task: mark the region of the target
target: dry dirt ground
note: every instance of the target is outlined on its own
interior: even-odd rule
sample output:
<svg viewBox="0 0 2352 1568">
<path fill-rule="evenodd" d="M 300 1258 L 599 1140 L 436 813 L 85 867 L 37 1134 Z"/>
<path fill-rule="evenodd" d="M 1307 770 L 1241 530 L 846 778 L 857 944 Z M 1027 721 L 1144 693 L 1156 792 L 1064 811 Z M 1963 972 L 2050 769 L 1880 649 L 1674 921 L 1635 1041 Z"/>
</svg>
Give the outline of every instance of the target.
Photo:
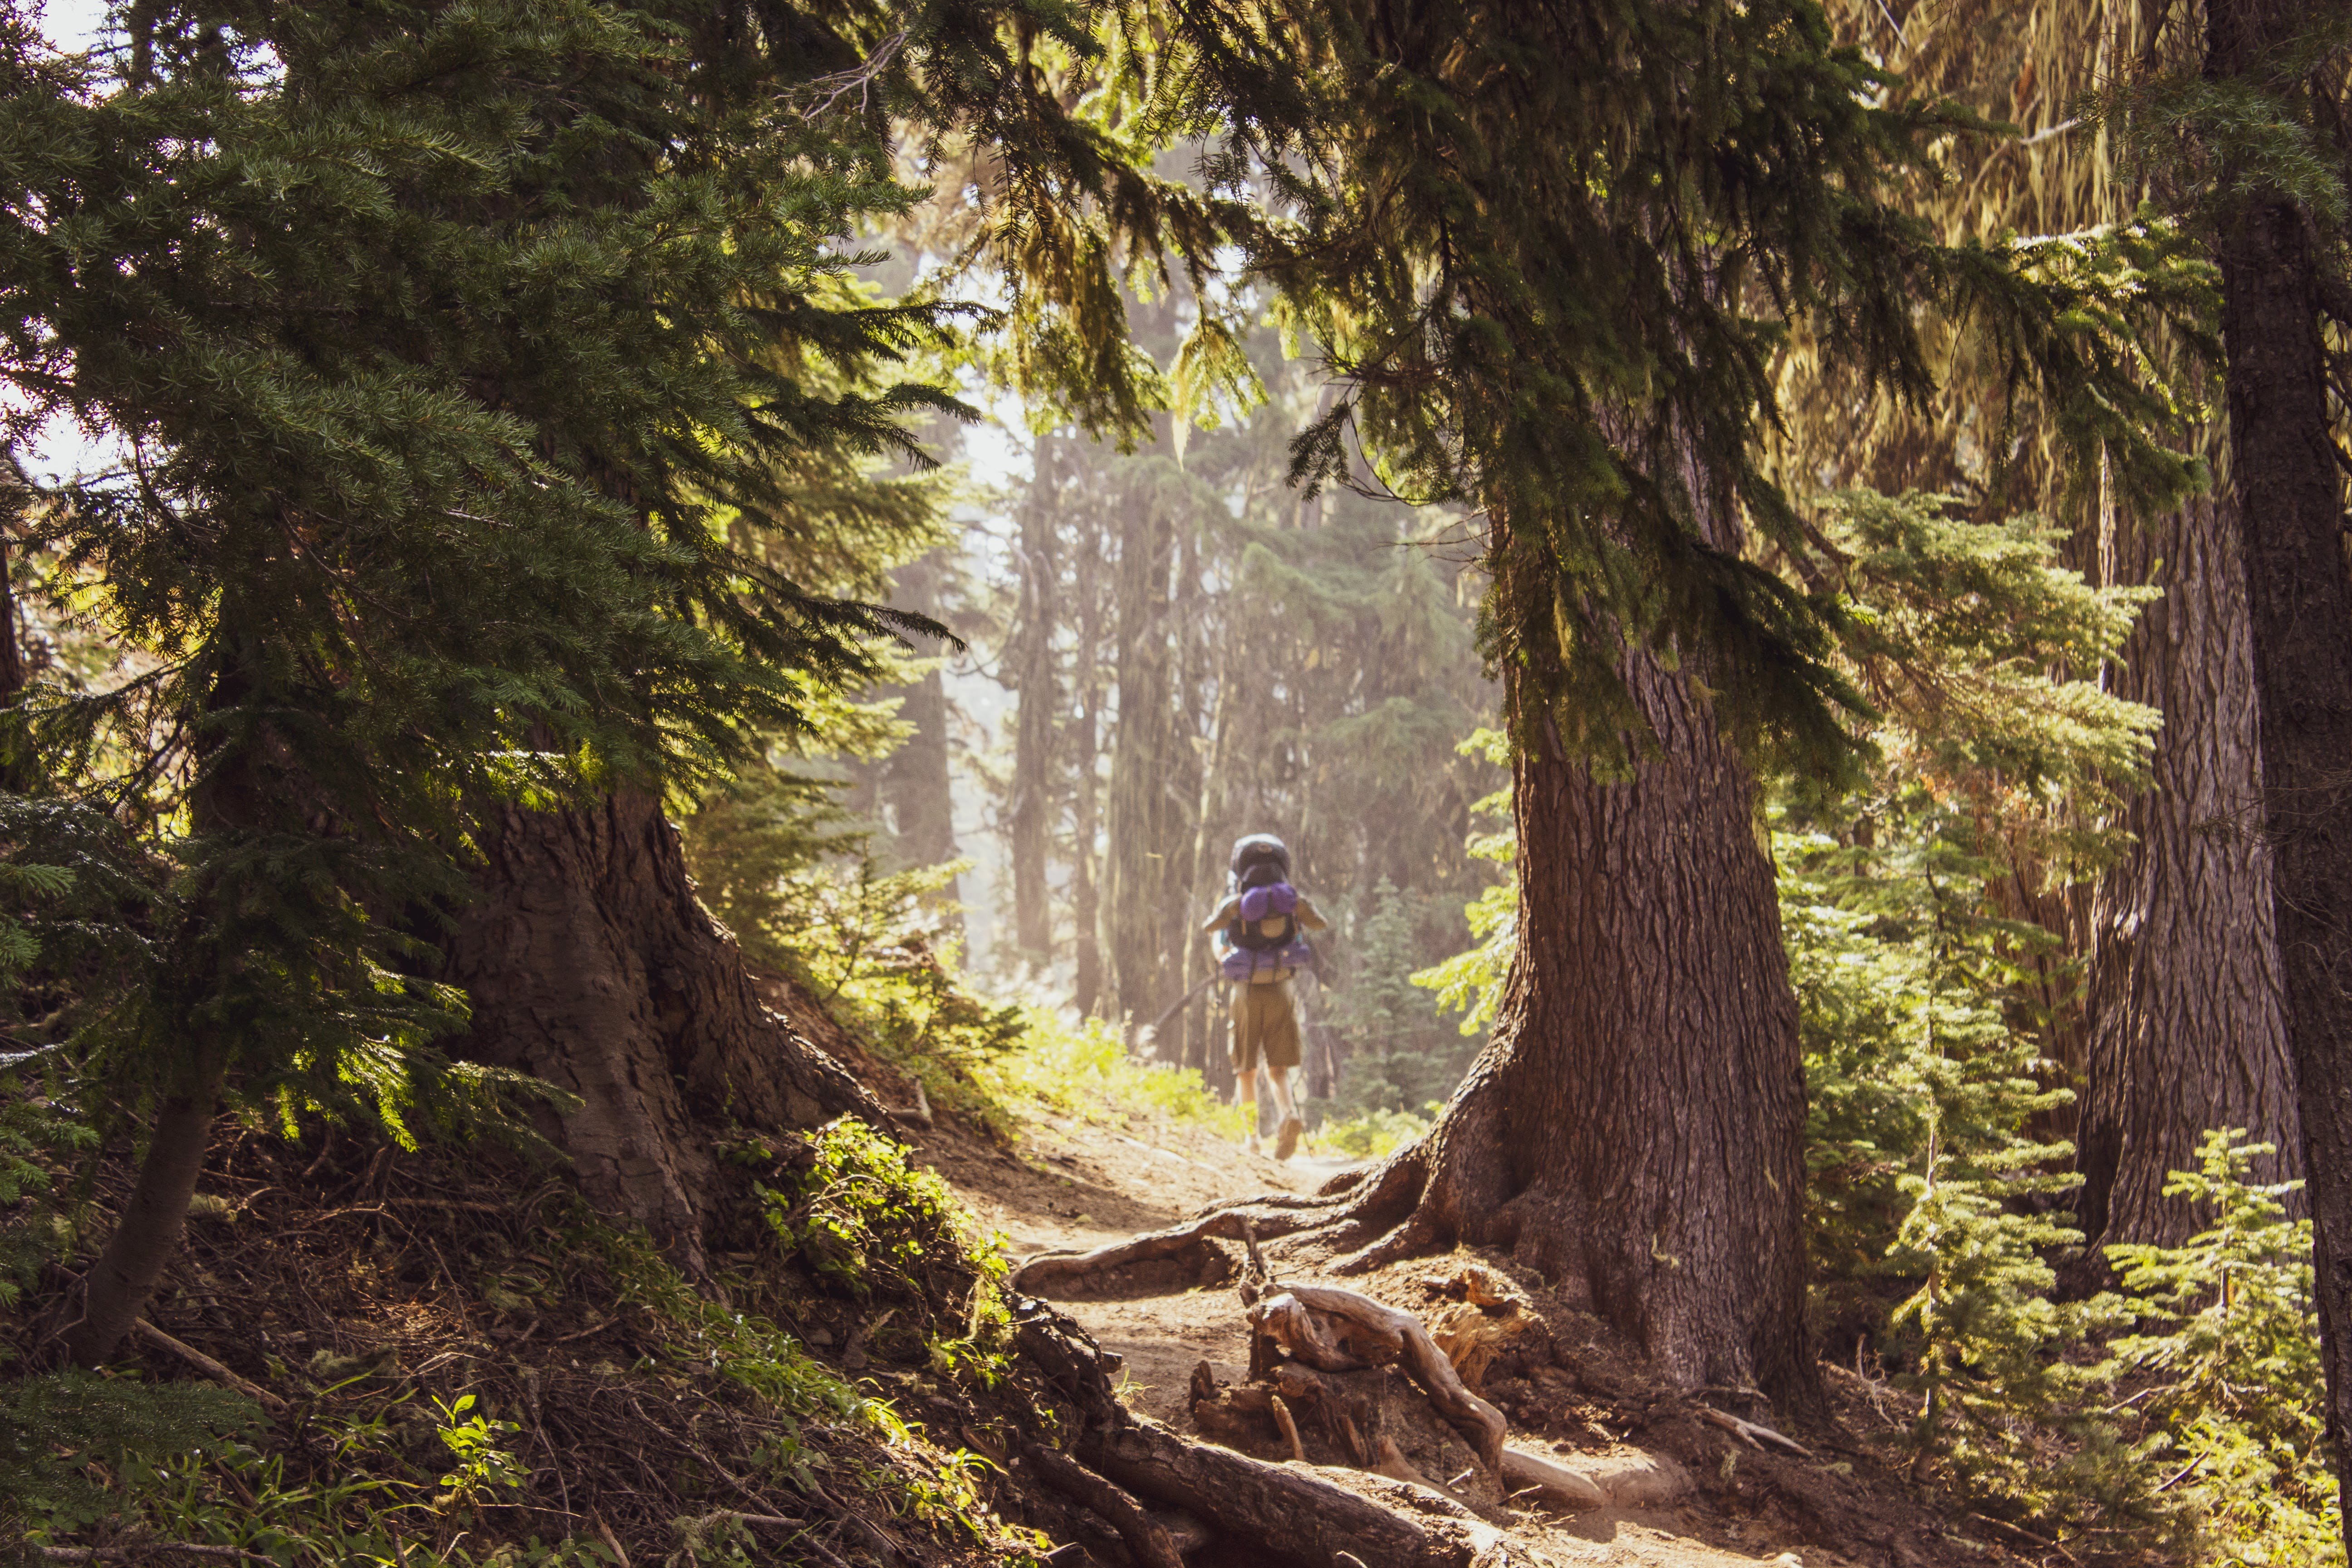
<svg viewBox="0 0 2352 1568">
<path fill-rule="evenodd" d="M 1825 1367 L 1829 1410 L 1791 1428 L 1812 1448 L 1810 1460 L 1755 1450 L 1693 1415 L 1691 1403 L 1651 1383 L 1599 1321 L 1563 1307 L 1536 1277 L 1487 1255 L 1533 1296 L 1549 1331 L 1542 1365 L 1496 1369 L 1484 1392 L 1511 1417 L 1513 1444 L 1577 1464 L 1664 1454 L 1692 1478 L 1686 1496 L 1666 1506 L 1563 1513 L 1513 1507 L 1512 1531 L 1557 1563 L 1708 1568 L 1766 1563 L 1782 1568 L 1912 1568 L 2071 1561 L 1998 1522 L 1938 1508 L 1904 1488 L 1887 1438 L 1902 1411 L 1884 1386 Z M 922 1156 L 1002 1237 L 1001 1247 L 1016 1260 L 1042 1251 L 1083 1250 L 1172 1223 L 1219 1199 L 1319 1186 L 1342 1163 L 1301 1155 L 1286 1165 L 1249 1154 L 1194 1124 L 1103 1113 L 1034 1121 L 1009 1152 L 948 1124 L 916 1140 Z M 1129 1405 L 1194 1435 L 1188 1390 L 1194 1367 L 1205 1361 L 1219 1382 L 1244 1381 L 1249 1350 L 1241 1301 L 1230 1286 L 1056 1303 L 1123 1358 Z M 1463 1259 L 1426 1259 L 1339 1282 L 1417 1311 L 1439 1304 L 1422 1279 L 1444 1273 Z"/>
</svg>

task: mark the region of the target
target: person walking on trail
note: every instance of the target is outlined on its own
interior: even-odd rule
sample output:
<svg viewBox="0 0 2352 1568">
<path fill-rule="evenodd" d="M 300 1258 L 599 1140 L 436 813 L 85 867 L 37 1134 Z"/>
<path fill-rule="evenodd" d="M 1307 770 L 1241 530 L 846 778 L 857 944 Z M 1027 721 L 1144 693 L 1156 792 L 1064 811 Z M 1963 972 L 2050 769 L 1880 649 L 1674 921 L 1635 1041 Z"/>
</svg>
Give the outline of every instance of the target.
<svg viewBox="0 0 2352 1568">
<path fill-rule="evenodd" d="M 1226 895 L 1202 930 L 1213 936 L 1222 977 L 1231 985 L 1232 1059 L 1250 1128 L 1244 1142 L 1251 1152 L 1261 1152 L 1256 1097 L 1258 1072 L 1265 1071 L 1280 1121 L 1275 1158 L 1286 1161 L 1295 1152 L 1305 1127 L 1292 1099 L 1287 1075 L 1301 1061 L 1301 1034 L 1292 986 L 1294 973 L 1315 963 L 1315 954 L 1304 932 L 1327 929 L 1328 922 L 1289 881 L 1289 853 L 1278 837 L 1263 834 L 1245 837 L 1234 845 Z"/>
</svg>

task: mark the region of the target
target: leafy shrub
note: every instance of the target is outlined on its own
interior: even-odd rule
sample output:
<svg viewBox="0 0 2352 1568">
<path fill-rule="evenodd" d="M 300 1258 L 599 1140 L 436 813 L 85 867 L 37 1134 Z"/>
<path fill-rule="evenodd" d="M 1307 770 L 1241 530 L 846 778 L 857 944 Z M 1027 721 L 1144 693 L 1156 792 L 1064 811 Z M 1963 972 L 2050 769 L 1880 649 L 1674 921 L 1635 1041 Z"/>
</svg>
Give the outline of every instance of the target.
<svg viewBox="0 0 2352 1568">
<path fill-rule="evenodd" d="M 1400 1110 L 1368 1110 L 1337 1122 L 1326 1121 L 1318 1128 L 1311 1140 L 1314 1146 L 1357 1158 L 1377 1158 L 1424 1135 L 1433 1124 L 1432 1119 L 1442 1107 L 1434 1103 L 1424 1106 L 1424 1115 Z"/>
<path fill-rule="evenodd" d="M 1095 1018 L 1074 1023 L 1042 1006 L 1022 1009 L 1022 1030 L 1013 1047 L 976 1072 L 982 1086 L 1008 1103 L 1096 1116 L 1151 1115 L 1203 1125 L 1228 1138 L 1239 1139 L 1247 1130 L 1241 1109 L 1222 1103 L 1197 1070 L 1142 1062 L 1130 1056 L 1115 1026 Z"/>
</svg>

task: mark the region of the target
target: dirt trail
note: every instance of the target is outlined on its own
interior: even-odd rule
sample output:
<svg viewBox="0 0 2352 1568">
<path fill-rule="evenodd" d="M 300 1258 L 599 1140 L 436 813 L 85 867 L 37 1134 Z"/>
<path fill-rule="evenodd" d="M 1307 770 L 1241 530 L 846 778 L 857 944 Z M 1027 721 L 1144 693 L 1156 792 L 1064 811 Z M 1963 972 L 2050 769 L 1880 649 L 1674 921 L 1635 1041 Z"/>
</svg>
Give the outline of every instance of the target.
<svg viewBox="0 0 2352 1568">
<path fill-rule="evenodd" d="M 1748 1452 L 1725 1440 L 1696 1454 L 1687 1436 L 1681 1445 L 1699 1484 L 1685 1500 L 1655 1509 L 1603 1509 L 1574 1515 L 1515 1510 L 1513 1533 L 1559 1563 L 1709 1568 L 1768 1563 L 1780 1568 L 1922 1568 L 1947 1563 L 1994 1563 L 2018 1561 L 1990 1542 L 1959 1541 L 1926 1524 L 1908 1499 L 1887 1499 L 1852 1479 L 1855 1465 L 1825 1454 L 1819 1477 L 1801 1477 L 1794 1507 L 1776 1479 L 1794 1463 Z M 923 1156 L 1003 1237 L 1001 1245 L 1014 1258 L 1047 1250 L 1083 1250 L 1173 1223 L 1213 1201 L 1273 1191 L 1313 1191 L 1344 1163 L 1301 1156 L 1286 1164 L 1251 1154 L 1194 1125 L 1134 1116 L 1101 1121 L 1068 1115 L 1029 1124 L 1017 1156 L 946 1126 L 919 1141 Z M 1234 1289 L 1225 1284 L 1126 1300 L 1056 1301 L 1125 1363 L 1126 1403 L 1187 1433 L 1196 1432 L 1187 1393 L 1192 1368 L 1205 1360 L 1220 1381 L 1244 1382 L 1248 1360 L 1246 1328 Z M 1513 1422 L 1513 1441 L 1538 1451 L 1627 1458 L 1634 1451 L 1622 1441 L 1639 1425 L 1598 1395 L 1546 1411 L 1525 1404 Z M 1419 1310 L 1412 1277 L 1444 1270 L 1433 1259 L 1352 1285 Z M 1589 1319 L 1572 1325 L 1555 1315 L 1555 1331 L 1581 1338 L 1598 1331 Z M 1593 1369 L 1584 1386 L 1608 1386 Z"/>
</svg>

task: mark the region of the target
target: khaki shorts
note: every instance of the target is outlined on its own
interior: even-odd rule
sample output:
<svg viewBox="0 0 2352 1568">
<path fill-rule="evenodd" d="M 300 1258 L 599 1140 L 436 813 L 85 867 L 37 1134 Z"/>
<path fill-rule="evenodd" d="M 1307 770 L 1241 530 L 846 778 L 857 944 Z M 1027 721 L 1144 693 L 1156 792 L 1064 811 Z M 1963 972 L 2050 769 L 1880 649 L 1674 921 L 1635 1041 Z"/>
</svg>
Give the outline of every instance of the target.
<svg viewBox="0 0 2352 1568">
<path fill-rule="evenodd" d="M 1301 1060 L 1301 1037 L 1288 981 L 1234 985 L 1231 1007 L 1233 1031 L 1230 1057 L 1237 1073 L 1245 1076 L 1255 1071 L 1262 1058 L 1266 1067 L 1295 1069 Z"/>
</svg>

